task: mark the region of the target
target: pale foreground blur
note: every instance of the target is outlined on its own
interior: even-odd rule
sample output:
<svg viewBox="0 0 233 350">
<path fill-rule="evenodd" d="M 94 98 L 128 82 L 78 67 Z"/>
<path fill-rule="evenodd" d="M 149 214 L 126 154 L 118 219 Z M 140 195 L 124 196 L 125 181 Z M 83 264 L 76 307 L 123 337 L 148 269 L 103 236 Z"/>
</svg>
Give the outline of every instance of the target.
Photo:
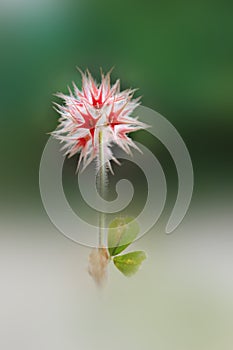
<svg viewBox="0 0 233 350">
<path fill-rule="evenodd" d="M 232 276 L 233 254 L 232 218 L 230 209 L 224 208 L 219 209 L 203 205 L 201 209 L 190 210 L 184 221 L 172 235 L 167 236 L 158 230 L 151 232 L 135 243 L 133 248 L 146 250 L 148 257 L 140 272 L 128 280 L 112 266 L 109 272 L 108 286 L 102 292 L 97 290 L 87 271 L 87 260 L 90 249 L 75 244 L 63 236 L 52 226 L 42 209 L 38 216 L 24 212 L 5 216 L 1 221 L 0 270 L 1 279 L 0 302 L 0 348 L 6 350 L 41 350 L 114 349 L 203 350 L 232 350 L 233 342 L 233 280 Z"/>
</svg>

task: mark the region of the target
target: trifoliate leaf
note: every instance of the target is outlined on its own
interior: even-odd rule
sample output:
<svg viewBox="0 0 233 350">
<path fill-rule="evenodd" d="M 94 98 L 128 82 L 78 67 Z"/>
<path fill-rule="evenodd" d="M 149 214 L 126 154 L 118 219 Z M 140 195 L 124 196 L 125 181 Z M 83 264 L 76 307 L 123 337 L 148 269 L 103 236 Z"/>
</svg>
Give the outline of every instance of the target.
<svg viewBox="0 0 233 350">
<path fill-rule="evenodd" d="M 139 232 L 139 226 L 137 222 L 131 217 L 125 217 L 120 218 L 117 218 L 112 221 L 109 226 L 108 235 L 108 248 L 110 256 L 114 256 L 118 254 L 128 247 L 135 239 L 137 236 Z"/>
<path fill-rule="evenodd" d="M 128 277 L 136 273 L 138 270 L 142 262 L 142 261 L 146 259 L 146 255 L 145 252 L 141 251 L 136 251 L 134 252 L 130 252 L 130 253 L 114 257 L 113 260 L 113 261 L 115 265 L 124 275 Z"/>
</svg>

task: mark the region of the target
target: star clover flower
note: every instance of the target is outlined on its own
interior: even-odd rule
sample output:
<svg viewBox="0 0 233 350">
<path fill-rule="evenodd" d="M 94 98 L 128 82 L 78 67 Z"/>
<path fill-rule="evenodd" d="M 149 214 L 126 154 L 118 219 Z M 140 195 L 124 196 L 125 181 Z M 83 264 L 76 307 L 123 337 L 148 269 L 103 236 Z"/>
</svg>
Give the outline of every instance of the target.
<svg viewBox="0 0 233 350">
<path fill-rule="evenodd" d="M 73 92 L 69 87 L 69 96 L 59 92 L 55 95 L 64 100 L 64 105 L 55 104 L 56 111 L 61 115 L 58 128 L 51 134 L 65 144 L 62 149 L 65 150 L 65 155 L 71 157 L 77 153 L 80 153 L 77 170 L 82 162 L 82 169 L 84 169 L 95 159 L 97 162 L 97 168 L 101 167 L 100 160 L 100 137 L 102 141 L 102 150 L 107 167 L 112 171 L 111 165 L 111 161 L 119 162 L 114 156 L 112 150 L 112 145 L 117 145 L 124 150 L 127 154 L 131 154 L 131 147 L 138 149 L 136 145 L 127 134 L 147 127 L 148 126 L 130 115 L 139 104 L 139 98 L 135 99 L 133 97 L 135 90 L 131 89 L 120 91 L 120 80 L 117 80 L 111 87 L 110 78 L 110 71 L 105 75 L 101 72 L 101 83 L 97 84 L 88 70 L 84 73 L 80 71 L 82 78 L 82 88 L 80 89 L 73 82 Z"/>
</svg>

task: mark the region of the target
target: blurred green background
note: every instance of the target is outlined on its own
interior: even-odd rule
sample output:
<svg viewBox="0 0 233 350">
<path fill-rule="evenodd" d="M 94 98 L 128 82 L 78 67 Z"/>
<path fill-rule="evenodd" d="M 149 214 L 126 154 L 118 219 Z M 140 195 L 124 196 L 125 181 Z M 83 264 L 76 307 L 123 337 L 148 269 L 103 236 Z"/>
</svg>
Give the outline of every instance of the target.
<svg viewBox="0 0 233 350">
<path fill-rule="evenodd" d="M 0 15 L 0 41 L 1 45 L 0 68 L 0 81 L 1 145 L 2 165 L 0 174 L 3 192 L 7 191 L 7 201 L 22 200 L 22 193 L 34 198 L 38 196 L 38 169 L 41 153 L 48 137 L 47 133 L 57 126 L 57 113 L 52 109 L 53 93 L 60 91 L 65 92 L 73 80 L 80 85 L 80 76 L 74 67 L 89 68 L 95 77 L 99 79 L 99 66 L 107 71 L 114 66 L 113 79 L 120 78 L 122 87 L 139 87 L 138 95 L 142 95 L 142 103 L 158 111 L 174 124 L 186 143 L 193 160 L 195 171 L 196 190 L 213 192 L 218 186 L 223 187 L 231 180 L 233 173 L 231 157 L 232 151 L 233 109 L 232 86 L 233 71 L 232 18 L 232 4 L 227 1 L 199 1 L 195 2 L 175 1 L 117 1 L 113 2 L 85 0 L 69 1 L 52 1 L 2 0 Z"/>
<path fill-rule="evenodd" d="M 188 1 L 80 0 L 0 0 L 0 63 L 1 169 L 0 173 L 1 191 L 1 242 L 0 265 L 2 280 L 1 310 L 4 333 L 2 339 L 4 349 L 104 349 L 117 349 L 124 344 L 127 349 L 197 350 L 232 350 L 232 332 L 233 317 L 232 248 L 232 221 L 233 169 L 232 160 L 233 138 L 233 26 L 232 22 L 233 6 L 229 1 Z M 105 72 L 114 66 L 112 80 L 120 78 L 122 88 L 140 88 L 136 95 L 142 95 L 142 104 L 156 110 L 163 115 L 176 127 L 188 147 L 194 166 L 195 184 L 193 201 L 185 220 L 171 237 L 164 236 L 163 224 L 136 243 L 136 247 L 148 251 L 148 260 L 139 275 L 128 281 L 111 269 L 110 283 L 104 294 L 100 298 L 85 269 L 89 251 L 60 235 L 50 222 L 42 206 L 39 191 L 39 161 L 49 134 L 57 125 L 57 115 L 52 106 L 57 91 L 65 92 L 73 80 L 80 86 L 80 77 L 75 67 L 88 68 L 98 80 L 100 66 Z M 135 137 L 146 143 L 158 157 L 170 182 L 176 179 L 175 166 L 164 148 L 158 141 L 139 133 Z M 73 176 L 74 159 L 68 178 Z"/>
</svg>

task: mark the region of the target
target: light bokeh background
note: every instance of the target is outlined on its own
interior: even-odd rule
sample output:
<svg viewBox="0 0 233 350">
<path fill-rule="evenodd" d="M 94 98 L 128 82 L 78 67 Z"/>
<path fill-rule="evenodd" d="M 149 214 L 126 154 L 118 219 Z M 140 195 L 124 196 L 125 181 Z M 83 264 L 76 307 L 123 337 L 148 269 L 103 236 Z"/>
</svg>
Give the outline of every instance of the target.
<svg viewBox="0 0 233 350">
<path fill-rule="evenodd" d="M 232 89 L 233 68 L 232 23 L 232 6 L 228 1 L 166 2 L 132 1 L 56 1 L 0 0 L 0 105 L 1 129 L 0 263 L 0 348 L 5 350 L 74 349 L 117 349 L 208 350 L 231 350 L 233 343 L 233 289 L 232 180 L 233 176 L 232 157 L 233 108 Z M 122 88 L 139 87 L 138 95 L 142 95 L 143 104 L 160 112 L 177 128 L 187 145 L 193 161 L 195 180 L 193 200 L 184 221 L 172 235 L 164 235 L 164 227 L 174 201 L 177 182 L 175 168 L 166 150 L 158 141 L 140 133 L 134 137 L 149 146 L 161 162 L 168 181 L 168 200 L 162 218 L 149 233 L 133 245 L 133 249 L 144 249 L 149 257 L 136 276 L 126 280 L 114 267 L 110 267 L 108 284 L 104 291 L 97 291 L 87 272 L 88 249 L 72 242 L 59 233 L 49 220 L 41 203 L 38 184 L 38 173 L 41 154 L 48 137 L 47 133 L 56 127 L 57 115 L 52 108 L 53 92 L 64 91 L 73 80 L 80 85 L 80 78 L 74 66 L 90 69 L 98 79 L 100 65 L 106 72 L 114 65 L 113 80 L 120 77 Z M 65 182 L 70 201 L 79 210 L 73 194 L 75 159 L 67 162 Z M 144 200 L 144 193 L 140 193 L 136 199 Z"/>
</svg>

